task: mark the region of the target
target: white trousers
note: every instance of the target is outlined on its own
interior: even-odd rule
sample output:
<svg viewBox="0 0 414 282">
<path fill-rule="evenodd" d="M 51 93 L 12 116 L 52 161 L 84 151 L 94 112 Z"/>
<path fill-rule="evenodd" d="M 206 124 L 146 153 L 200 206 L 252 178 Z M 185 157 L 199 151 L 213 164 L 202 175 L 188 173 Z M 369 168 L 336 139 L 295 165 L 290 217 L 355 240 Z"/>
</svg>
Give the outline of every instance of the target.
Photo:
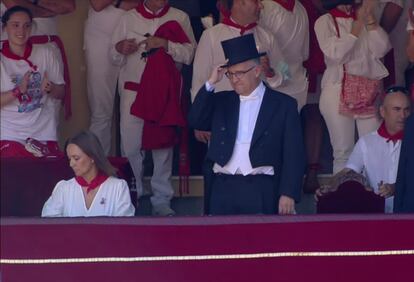
<svg viewBox="0 0 414 282">
<path fill-rule="evenodd" d="M 333 148 L 333 155 L 334 159 L 333 164 L 333 172 L 334 174 L 340 171 L 344 168 L 353 149 L 355 141 L 355 124 L 358 131 L 358 136 L 362 136 L 377 129 L 380 123 L 379 119 L 375 116 L 370 118 L 354 118 L 339 114 L 339 105 L 341 88 L 341 84 L 330 84 L 324 86 L 322 89 L 320 101 L 320 110 L 325 120 L 329 132 L 331 144 Z"/>
<path fill-rule="evenodd" d="M 117 80 L 119 72 L 119 68 L 111 63 L 109 56 L 110 40 L 111 36 L 99 31 L 85 30 L 85 52 L 87 68 L 87 88 L 90 111 L 90 129 L 98 138 L 106 154 L 110 154 L 112 130 L 111 131 Z"/>
<path fill-rule="evenodd" d="M 136 97 L 136 92 L 127 90 L 120 90 L 121 94 L 120 101 L 120 123 L 121 139 L 122 153 L 128 158 L 136 179 L 136 183 L 138 198 L 143 194 L 143 186 L 142 182 L 143 170 L 144 151 L 141 150 L 142 136 L 144 121 L 130 114 L 130 108 Z M 173 152 L 172 146 L 171 148 L 152 150 L 152 154 L 154 165 L 153 175 L 151 178 L 151 184 L 152 192 L 151 203 L 154 208 L 166 205 L 169 207 L 174 192 L 170 179 L 172 174 Z"/>
</svg>

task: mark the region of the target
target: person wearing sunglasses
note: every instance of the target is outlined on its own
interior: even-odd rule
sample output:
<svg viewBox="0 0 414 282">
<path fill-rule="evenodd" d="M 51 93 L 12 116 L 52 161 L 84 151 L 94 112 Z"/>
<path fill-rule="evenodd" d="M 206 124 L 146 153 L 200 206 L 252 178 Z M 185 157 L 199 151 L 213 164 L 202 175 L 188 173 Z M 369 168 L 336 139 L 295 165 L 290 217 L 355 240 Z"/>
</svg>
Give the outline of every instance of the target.
<svg viewBox="0 0 414 282">
<path fill-rule="evenodd" d="M 330 184 L 322 189 L 317 190 L 316 196 L 320 196 L 330 191 L 336 190 L 339 179 L 346 177 L 346 174 L 362 174 L 366 179 L 367 189 L 371 190 L 385 198 L 385 213 L 393 213 L 395 188 L 402 141 L 405 132 L 412 134 L 406 127 L 406 121 L 411 112 L 411 105 L 408 91 L 403 86 L 394 86 L 386 90 L 384 98 L 379 108 L 379 114 L 383 121 L 378 129 L 361 137 L 356 144 L 350 156 L 344 169 L 342 170 L 333 177 Z"/>
<path fill-rule="evenodd" d="M 270 89 L 261 81 L 262 69 L 259 58 L 266 54 L 258 52 L 253 34 L 249 34 L 220 42 L 228 62 L 214 68 L 209 79 L 198 92 L 189 114 L 189 124 L 193 129 L 211 131 L 211 137 L 206 159 L 205 179 L 209 179 L 206 196 L 209 204 L 209 213 L 213 215 L 234 214 L 295 214 L 295 204 L 300 198 L 305 165 L 305 153 L 301 127 L 295 98 Z M 234 90 L 214 92 L 215 88 L 226 75 Z"/>
</svg>

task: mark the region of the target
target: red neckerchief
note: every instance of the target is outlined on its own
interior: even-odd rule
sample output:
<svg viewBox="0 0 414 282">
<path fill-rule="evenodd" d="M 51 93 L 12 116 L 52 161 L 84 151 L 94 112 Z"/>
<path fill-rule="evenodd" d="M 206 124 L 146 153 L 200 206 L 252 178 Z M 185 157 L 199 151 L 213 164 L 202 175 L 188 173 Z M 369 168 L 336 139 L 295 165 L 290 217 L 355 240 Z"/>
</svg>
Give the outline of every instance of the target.
<svg viewBox="0 0 414 282">
<path fill-rule="evenodd" d="M 391 142 L 395 143 L 400 140 L 402 140 L 404 133 L 404 131 L 402 130 L 392 135 L 388 132 L 385 126 L 385 122 L 382 122 L 382 123 L 378 130 L 377 131 L 379 135 L 388 140 L 385 142 L 393 141 Z"/>
<path fill-rule="evenodd" d="M 35 71 L 37 70 L 37 66 L 32 63 L 28 58 L 30 57 L 32 50 L 32 43 L 29 41 L 27 42 L 23 56 L 20 56 L 12 52 L 10 48 L 9 41 L 8 42 L 7 40 L 3 42 L 3 47 L 2 45 L 1 54 L 2 52 L 4 56 L 10 59 L 17 60 L 23 60 L 27 62 L 31 68 Z"/>
<path fill-rule="evenodd" d="M 148 19 L 152 19 L 159 18 L 165 15 L 168 11 L 170 7 L 168 4 L 164 6 L 164 8 L 157 14 L 155 14 L 148 12 L 144 5 L 143 1 L 141 4 L 136 7 L 136 11 L 140 14 L 145 18 Z"/>
<path fill-rule="evenodd" d="M 284 8 L 289 11 L 292 12 L 295 6 L 295 0 L 272 0 L 275 2 L 279 4 Z"/>
<path fill-rule="evenodd" d="M 257 23 L 251 23 L 245 26 L 240 25 L 236 23 L 229 17 L 225 18 L 224 18 L 222 22 L 223 24 L 234 27 L 238 29 L 240 29 L 240 35 L 243 35 L 246 31 L 251 29 L 257 26 Z"/>
<path fill-rule="evenodd" d="M 350 14 L 347 14 L 347 13 L 343 11 L 338 9 L 339 8 L 335 8 L 333 9 L 332 9 L 328 12 L 335 18 L 351 18 L 355 20 L 356 19 L 356 15 L 355 10 L 353 7 Z"/>
<path fill-rule="evenodd" d="M 89 183 L 82 177 L 80 176 L 75 177 L 75 179 L 79 185 L 83 187 L 87 187 L 87 193 L 88 193 L 93 190 L 100 186 L 103 182 L 105 182 L 108 177 L 108 176 L 104 174 L 101 172 L 99 172 L 95 178 Z"/>
</svg>

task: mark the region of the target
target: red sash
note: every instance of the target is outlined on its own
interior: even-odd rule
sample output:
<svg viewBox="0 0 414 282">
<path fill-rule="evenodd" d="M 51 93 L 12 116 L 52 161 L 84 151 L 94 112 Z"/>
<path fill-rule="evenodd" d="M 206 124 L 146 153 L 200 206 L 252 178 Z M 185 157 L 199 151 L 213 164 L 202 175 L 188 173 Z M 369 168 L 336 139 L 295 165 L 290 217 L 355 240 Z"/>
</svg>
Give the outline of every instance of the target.
<svg viewBox="0 0 414 282">
<path fill-rule="evenodd" d="M 222 23 L 226 25 L 234 27 L 238 29 L 240 29 L 240 35 L 242 35 L 247 31 L 251 29 L 252 29 L 257 26 L 257 23 L 251 23 L 245 26 L 240 25 L 234 22 L 230 17 L 225 17 L 227 18 L 224 18 Z"/>
</svg>

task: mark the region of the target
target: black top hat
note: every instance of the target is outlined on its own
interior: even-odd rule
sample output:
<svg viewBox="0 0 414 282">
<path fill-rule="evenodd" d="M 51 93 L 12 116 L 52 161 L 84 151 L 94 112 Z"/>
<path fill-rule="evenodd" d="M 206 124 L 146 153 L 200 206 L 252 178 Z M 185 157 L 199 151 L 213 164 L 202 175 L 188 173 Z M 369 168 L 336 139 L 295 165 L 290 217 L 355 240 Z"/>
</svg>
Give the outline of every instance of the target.
<svg viewBox="0 0 414 282">
<path fill-rule="evenodd" d="M 355 3 L 355 1 L 353 0 L 323 0 L 321 1 L 324 9 L 326 10 L 330 10 L 335 8 L 339 5 L 351 5 Z"/>
<path fill-rule="evenodd" d="M 255 40 L 253 34 L 246 34 L 248 35 L 241 36 L 227 40 L 221 42 L 225 57 L 229 61 L 222 67 L 227 67 L 246 61 L 260 57 L 266 54 L 265 52 L 259 53 L 256 46 Z"/>
</svg>

